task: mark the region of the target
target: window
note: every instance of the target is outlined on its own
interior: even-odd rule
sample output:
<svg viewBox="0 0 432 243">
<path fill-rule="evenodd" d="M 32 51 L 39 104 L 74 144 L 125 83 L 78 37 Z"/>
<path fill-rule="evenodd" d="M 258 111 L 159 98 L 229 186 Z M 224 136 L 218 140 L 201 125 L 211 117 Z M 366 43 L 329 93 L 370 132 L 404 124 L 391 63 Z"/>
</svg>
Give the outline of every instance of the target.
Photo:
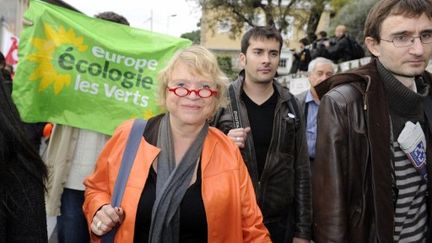
<svg viewBox="0 0 432 243">
<path fill-rule="evenodd" d="M 285 68 L 287 63 L 287 59 L 285 58 L 281 58 L 279 63 L 279 67 L 284 68 Z"/>
<path fill-rule="evenodd" d="M 223 20 L 218 22 L 218 33 L 225 33 L 230 32 L 231 28 L 231 21 L 229 19 L 225 19 Z"/>
</svg>

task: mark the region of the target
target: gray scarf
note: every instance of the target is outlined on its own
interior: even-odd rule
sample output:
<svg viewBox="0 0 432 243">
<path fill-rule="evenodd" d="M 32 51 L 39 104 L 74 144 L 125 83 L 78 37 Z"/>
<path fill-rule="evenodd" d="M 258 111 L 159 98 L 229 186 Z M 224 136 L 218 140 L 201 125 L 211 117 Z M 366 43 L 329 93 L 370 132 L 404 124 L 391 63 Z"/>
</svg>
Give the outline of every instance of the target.
<svg viewBox="0 0 432 243">
<path fill-rule="evenodd" d="M 149 243 L 175 243 L 179 242 L 179 230 L 180 212 L 179 207 L 185 193 L 190 185 L 191 180 L 198 160 L 201 154 L 203 143 L 208 131 L 208 124 L 205 124 L 192 144 L 176 167 L 175 162 L 175 158 L 169 116 L 168 112 L 161 120 L 158 136 L 157 145 L 161 150 L 158 159 L 157 170 L 156 193 L 156 198 L 153 206 L 152 213 L 151 224 L 149 234 Z"/>
</svg>

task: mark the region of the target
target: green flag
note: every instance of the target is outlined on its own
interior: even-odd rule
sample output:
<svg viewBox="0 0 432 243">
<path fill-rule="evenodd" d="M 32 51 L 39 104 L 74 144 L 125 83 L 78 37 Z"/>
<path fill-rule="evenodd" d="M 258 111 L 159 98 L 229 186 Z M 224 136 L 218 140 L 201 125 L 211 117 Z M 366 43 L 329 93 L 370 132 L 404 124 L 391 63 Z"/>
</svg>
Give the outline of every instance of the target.
<svg viewBox="0 0 432 243">
<path fill-rule="evenodd" d="M 24 18 L 28 23 L 21 34 L 19 48 L 19 61 L 13 84 L 13 98 L 23 120 L 29 122 L 48 121 L 96 131 L 110 135 L 116 126 L 124 120 L 137 117 L 146 119 L 161 112 L 157 104 L 157 74 L 177 50 L 190 45 L 190 40 L 178 38 L 134 28 L 115 23 L 93 18 L 37 0 L 32 0 Z"/>
</svg>

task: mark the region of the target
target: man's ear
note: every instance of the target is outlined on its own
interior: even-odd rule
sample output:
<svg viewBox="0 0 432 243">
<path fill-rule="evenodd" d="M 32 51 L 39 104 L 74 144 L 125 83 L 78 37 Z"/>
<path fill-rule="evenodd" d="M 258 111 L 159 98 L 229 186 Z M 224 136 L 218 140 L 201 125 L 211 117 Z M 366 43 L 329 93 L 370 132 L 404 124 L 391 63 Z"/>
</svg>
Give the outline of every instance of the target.
<svg viewBox="0 0 432 243">
<path fill-rule="evenodd" d="M 379 45 L 380 45 L 377 40 L 371 37 L 366 37 L 365 40 L 365 44 L 368 49 L 370 53 L 376 57 L 379 57 L 380 55 L 380 50 Z"/>
<path fill-rule="evenodd" d="M 240 63 L 241 66 L 244 67 L 246 66 L 246 61 L 247 63 L 246 59 L 246 55 L 244 53 L 240 53 L 239 57 Z"/>
</svg>

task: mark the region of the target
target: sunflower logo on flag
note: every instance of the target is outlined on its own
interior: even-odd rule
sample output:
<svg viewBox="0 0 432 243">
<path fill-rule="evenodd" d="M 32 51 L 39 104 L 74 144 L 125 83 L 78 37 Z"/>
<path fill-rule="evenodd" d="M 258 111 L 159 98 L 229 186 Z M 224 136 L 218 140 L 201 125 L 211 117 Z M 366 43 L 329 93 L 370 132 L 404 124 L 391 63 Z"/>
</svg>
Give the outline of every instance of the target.
<svg viewBox="0 0 432 243">
<path fill-rule="evenodd" d="M 39 91 L 42 91 L 53 85 L 54 94 L 59 94 L 65 86 L 69 86 L 71 82 L 71 75 L 67 74 L 61 73 L 56 62 L 57 60 L 56 56 L 67 48 L 72 48 L 80 52 L 85 52 L 88 48 L 88 46 L 84 44 L 84 38 L 77 36 L 72 28 L 66 30 L 63 26 L 58 27 L 58 29 L 44 22 L 44 28 L 45 38 L 33 38 L 31 42 L 32 45 L 37 51 L 29 55 L 28 60 L 37 64 L 37 66 L 32 73 L 29 78 L 32 81 L 40 81 L 39 86 Z"/>
</svg>

